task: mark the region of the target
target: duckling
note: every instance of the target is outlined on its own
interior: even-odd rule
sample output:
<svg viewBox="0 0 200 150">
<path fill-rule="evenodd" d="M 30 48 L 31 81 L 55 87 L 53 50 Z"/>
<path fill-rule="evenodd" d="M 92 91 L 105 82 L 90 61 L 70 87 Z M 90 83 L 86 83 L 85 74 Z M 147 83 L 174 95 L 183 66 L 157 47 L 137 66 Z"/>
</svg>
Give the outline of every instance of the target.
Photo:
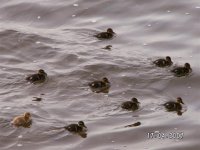
<svg viewBox="0 0 200 150">
<path fill-rule="evenodd" d="M 83 121 L 79 121 L 78 124 L 71 124 L 67 126 L 63 127 L 70 132 L 77 133 L 81 132 L 85 132 L 87 129 L 87 128 L 84 123 Z"/>
<path fill-rule="evenodd" d="M 180 104 L 184 104 L 181 97 L 177 97 L 177 101 L 176 102 L 172 101 L 167 102 L 164 104 L 163 104 L 168 111 L 177 111 L 178 112 L 182 110 L 182 105 Z"/>
<path fill-rule="evenodd" d="M 141 124 L 141 122 L 136 122 L 136 123 L 124 126 L 125 127 L 131 127 L 140 126 Z"/>
<path fill-rule="evenodd" d="M 133 111 L 138 109 L 139 107 L 139 103 L 141 102 L 138 102 L 137 98 L 132 98 L 131 101 L 127 101 L 122 103 L 121 106 L 121 108 L 128 110 L 133 110 Z"/>
<path fill-rule="evenodd" d="M 100 92 L 104 93 L 108 93 L 109 92 L 110 84 L 109 80 L 105 77 L 103 78 L 101 79 L 103 80 L 97 81 L 99 80 L 95 81 L 94 81 L 88 84 L 88 85 L 91 89 L 93 92 L 100 93 Z"/>
<path fill-rule="evenodd" d="M 99 38 L 100 39 L 109 39 L 113 38 L 114 34 L 115 36 L 115 32 L 112 32 L 114 31 L 110 28 L 108 28 L 106 32 L 102 32 L 95 35 L 95 37 Z"/>
<path fill-rule="evenodd" d="M 186 64 L 182 67 L 177 67 L 170 71 L 173 73 L 174 73 L 175 76 L 179 77 L 188 75 L 192 70 L 190 64 L 188 63 L 184 63 Z"/>
<path fill-rule="evenodd" d="M 113 45 L 108 45 L 103 48 L 101 49 L 111 50 L 112 46 Z"/>
<path fill-rule="evenodd" d="M 39 83 L 44 82 L 47 78 L 47 74 L 43 69 L 39 69 L 41 70 L 38 70 L 38 73 L 30 75 L 27 77 L 26 76 L 26 80 L 30 82 L 36 84 L 34 83 Z"/>
<path fill-rule="evenodd" d="M 18 127 L 22 126 L 25 127 L 30 127 L 32 123 L 31 114 L 29 112 L 25 112 L 23 115 L 15 117 L 12 121 L 11 123 L 15 126 Z"/>
<path fill-rule="evenodd" d="M 168 56 L 166 56 L 166 59 L 161 59 L 163 58 L 159 59 L 158 59 L 153 62 L 156 66 L 161 67 L 167 67 L 168 65 L 168 67 L 172 65 L 173 63 L 170 57 Z"/>
</svg>

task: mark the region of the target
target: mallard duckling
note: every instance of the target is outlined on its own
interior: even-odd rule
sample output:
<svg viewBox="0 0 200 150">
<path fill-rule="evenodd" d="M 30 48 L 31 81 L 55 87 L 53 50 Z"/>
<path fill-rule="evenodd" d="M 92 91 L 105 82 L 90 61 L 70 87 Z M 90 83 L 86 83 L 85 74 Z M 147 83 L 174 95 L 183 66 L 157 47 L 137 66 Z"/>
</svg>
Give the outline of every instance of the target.
<svg viewBox="0 0 200 150">
<path fill-rule="evenodd" d="M 114 34 L 115 36 L 115 32 L 112 32 L 114 31 L 110 28 L 108 28 L 106 32 L 102 32 L 95 35 L 95 37 L 99 38 L 100 39 L 109 39 L 113 38 Z"/>
<path fill-rule="evenodd" d="M 127 101 L 122 103 L 121 106 L 121 108 L 128 110 L 137 110 L 139 107 L 139 103 L 141 102 L 138 102 L 137 98 L 132 98 L 131 101 Z"/>
<path fill-rule="evenodd" d="M 131 127 L 140 126 L 141 124 L 141 122 L 136 122 L 136 123 L 125 126 L 123 127 Z"/>
<path fill-rule="evenodd" d="M 41 70 L 38 70 L 38 73 L 30 75 L 27 77 L 26 76 L 26 80 L 30 82 L 36 84 L 34 83 L 39 83 L 44 82 L 47 78 L 47 74 L 43 69 L 39 69 Z"/>
<path fill-rule="evenodd" d="M 15 117 L 12 121 L 11 123 L 15 126 L 18 127 L 22 126 L 25 127 L 30 127 L 32 122 L 31 116 L 32 115 L 28 112 L 24 113 L 23 115 Z"/>
<path fill-rule="evenodd" d="M 92 91 L 98 93 L 102 92 L 103 93 L 108 93 L 109 92 L 110 84 L 109 80 L 105 77 L 103 78 L 101 79 L 103 80 L 100 80 L 94 81 L 88 84 Z"/>
<path fill-rule="evenodd" d="M 87 128 L 84 123 L 83 121 L 79 121 L 78 124 L 71 124 L 65 127 L 64 128 L 70 132 L 78 133 L 83 132 L 85 132 Z"/>
<path fill-rule="evenodd" d="M 184 63 L 186 64 L 182 67 L 177 67 L 170 71 L 174 73 L 174 75 L 179 77 L 188 75 L 192 70 L 190 64 L 188 63 Z"/>
<path fill-rule="evenodd" d="M 166 59 L 161 59 L 163 58 L 159 59 L 158 59 L 153 62 L 156 66 L 161 67 L 167 67 L 168 65 L 168 67 L 172 65 L 173 63 L 170 57 L 168 56 L 166 56 Z"/>
<path fill-rule="evenodd" d="M 102 49 L 111 50 L 112 46 L 113 45 L 108 45 L 106 46 Z"/>
<path fill-rule="evenodd" d="M 177 101 L 176 102 L 172 101 L 167 102 L 164 104 L 163 104 L 168 111 L 178 111 L 178 112 L 182 110 L 182 105 L 180 104 L 184 104 L 181 97 L 177 97 Z"/>
</svg>

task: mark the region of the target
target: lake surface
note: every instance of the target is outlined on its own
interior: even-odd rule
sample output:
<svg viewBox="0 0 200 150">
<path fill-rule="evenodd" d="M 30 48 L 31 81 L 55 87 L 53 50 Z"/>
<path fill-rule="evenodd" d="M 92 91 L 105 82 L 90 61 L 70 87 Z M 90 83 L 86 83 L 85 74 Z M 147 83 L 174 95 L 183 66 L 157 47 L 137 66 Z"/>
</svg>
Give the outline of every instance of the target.
<svg viewBox="0 0 200 150">
<path fill-rule="evenodd" d="M 200 84 L 200 42 L 199 38 L 200 32 L 200 2 L 196 0 L 181 0 L 177 1 L 167 0 L 68 0 L 0 0 L 0 114 L 0 150 L 7 150 L 134 150 L 200 150 L 200 121 L 199 117 L 200 111 L 200 94 L 199 90 Z M 170 55 L 175 65 L 182 65 L 189 61 L 193 70 L 191 75 L 184 77 L 174 77 L 170 72 L 171 68 L 156 68 L 151 61 Z M 108 94 L 100 93 L 93 93 L 87 86 L 88 82 L 101 79 L 106 76 L 112 84 Z M 12 118 L 25 112 L 31 112 L 33 121 L 31 128 L 16 128 L 9 124 Z M 58 128 L 83 120 L 88 128 L 87 137 L 83 138 Z M 175 100 L 179 95 L 184 101 L 184 113 L 180 116 L 173 112 L 166 112 L 162 105 L 165 101 Z M 33 85 L 25 82 L 25 75 L 34 73 L 42 67 L 48 74 L 48 81 L 42 84 Z M 139 110 L 133 112 L 120 109 L 120 103 L 131 99 L 136 96 L 141 103 Z M 118 34 L 112 40 L 98 40 L 93 35 L 110 27 Z M 183 133 L 183 138 L 170 139 L 166 137 L 162 138 L 157 137 L 153 138 L 147 136 L 152 133 L 157 133 L 164 135 Z M 131 127 L 124 127 L 137 122 L 141 122 L 141 126 Z M 41 97 L 43 101 L 35 102 L 33 97 Z M 103 49 L 106 45 L 112 45 L 111 50 Z"/>
</svg>

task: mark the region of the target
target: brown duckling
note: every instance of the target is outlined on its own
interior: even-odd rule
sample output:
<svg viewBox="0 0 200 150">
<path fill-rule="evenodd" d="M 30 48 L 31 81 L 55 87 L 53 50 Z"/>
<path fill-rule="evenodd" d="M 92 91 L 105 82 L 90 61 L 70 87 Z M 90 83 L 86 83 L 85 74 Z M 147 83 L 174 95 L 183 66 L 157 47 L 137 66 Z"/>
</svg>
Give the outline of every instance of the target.
<svg viewBox="0 0 200 150">
<path fill-rule="evenodd" d="M 131 101 L 127 101 L 122 103 L 121 106 L 121 108 L 128 110 L 133 110 L 133 111 L 138 109 L 139 107 L 139 103 L 141 102 L 138 102 L 137 98 L 132 98 Z"/>
<path fill-rule="evenodd" d="M 103 93 L 108 93 L 109 92 L 110 84 L 109 80 L 105 77 L 103 78 L 101 79 L 103 80 L 100 80 L 94 81 L 88 84 L 92 91 L 98 93 L 102 92 Z"/>
<path fill-rule="evenodd" d="M 168 56 L 167 55 L 165 59 L 163 59 L 163 58 L 155 60 L 156 61 L 153 61 L 154 64 L 159 67 L 168 67 L 172 65 L 173 63 L 170 57 Z"/>
<path fill-rule="evenodd" d="M 124 126 L 125 127 L 134 127 L 142 125 L 141 124 L 141 122 L 136 122 L 136 123 Z"/>
<path fill-rule="evenodd" d="M 77 133 L 84 132 L 88 129 L 87 128 L 84 123 L 83 121 L 79 121 L 78 124 L 71 124 L 67 126 L 63 127 L 70 132 Z"/>
<path fill-rule="evenodd" d="M 188 75 L 192 70 L 190 64 L 188 63 L 184 63 L 186 64 L 182 67 L 177 67 L 170 71 L 173 73 L 174 73 L 175 76 L 179 77 Z"/>
<path fill-rule="evenodd" d="M 25 127 L 30 127 L 32 123 L 31 114 L 29 112 L 25 112 L 23 115 L 15 117 L 12 121 L 11 123 L 15 126 L 18 127 L 22 126 Z"/>
<path fill-rule="evenodd" d="M 111 28 L 108 28 L 106 32 L 102 32 L 95 35 L 95 37 L 99 38 L 100 39 L 109 39 L 114 38 L 112 37 L 116 34 L 115 33 Z"/>
<path fill-rule="evenodd" d="M 181 111 L 182 109 L 182 105 L 180 104 L 184 104 L 181 97 L 177 97 L 177 101 L 176 102 L 172 101 L 167 102 L 164 104 L 163 104 L 168 111 Z"/>
<path fill-rule="evenodd" d="M 43 69 L 39 69 L 41 70 L 38 70 L 38 73 L 30 75 L 27 77 L 26 76 L 26 80 L 30 82 L 35 84 L 36 83 L 40 83 L 44 82 L 47 78 L 47 74 Z"/>
</svg>

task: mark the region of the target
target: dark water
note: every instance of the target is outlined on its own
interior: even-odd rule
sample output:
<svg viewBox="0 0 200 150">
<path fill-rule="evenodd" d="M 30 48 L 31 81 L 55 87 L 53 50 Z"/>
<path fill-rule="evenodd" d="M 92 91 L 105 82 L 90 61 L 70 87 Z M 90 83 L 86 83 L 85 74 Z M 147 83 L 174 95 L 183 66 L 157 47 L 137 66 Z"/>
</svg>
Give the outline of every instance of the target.
<svg viewBox="0 0 200 150">
<path fill-rule="evenodd" d="M 190 150 L 199 150 L 200 128 L 200 121 L 199 117 L 200 109 L 199 89 L 200 81 L 200 53 L 199 49 L 200 45 L 199 39 L 200 31 L 200 2 L 196 0 L 181 0 L 177 1 L 167 0 L 95 0 L 37 0 L 33 1 L 21 0 L 0 0 L 0 113 L 0 150 L 80 150 L 146 150 Z M 190 76 L 178 78 L 171 75 L 170 68 L 164 69 L 157 68 L 150 62 L 159 57 L 164 57 L 170 55 L 176 66 L 189 62 L 194 70 Z M 94 94 L 86 87 L 88 82 L 104 77 L 108 77 L 112 84 L 109 94 Z M 87 138 L 82 138 L 62 130 L 54 130 L 55 127 L 61 127 L 67 124 L 74 123 L 82 119 L 88 127 Z M 167 112 L 159 105 L 169 100 L 175 100 L 177 96 L 181 96 L 186 105 L 182 116 Z M 30 129 L 12 127 L 9 122 L 15 116 L 27 111 L 32 114 L 33 123 Z M 41 67 L 50 75 L 48 81 L 43 84 L 36 85 L 28 84 L 24 79 L 27 74 L 33 73 Z M 123 101 L 131 99 L 133 97 L 137 97 L 141 103 L 141 108 L 134 112 L 128 112 L 121 110 L 119 106 Z M 92 35 L 107 28 L 111 26 L 117 35 L 114 39 L 101 41 L 93 37 Z M 170 139 L 148 138 L 149 132 L 160 132 L 166 134 L 184 132 L 183 139 Z M 140 121 L 141 125 L 137 127 L 123 127 Z M 42 97 L 42 102 L 34 102 L 32 97 Z M 101 49 L 107 45 L 113 45 L 111 50 Z"/>
</svg>

